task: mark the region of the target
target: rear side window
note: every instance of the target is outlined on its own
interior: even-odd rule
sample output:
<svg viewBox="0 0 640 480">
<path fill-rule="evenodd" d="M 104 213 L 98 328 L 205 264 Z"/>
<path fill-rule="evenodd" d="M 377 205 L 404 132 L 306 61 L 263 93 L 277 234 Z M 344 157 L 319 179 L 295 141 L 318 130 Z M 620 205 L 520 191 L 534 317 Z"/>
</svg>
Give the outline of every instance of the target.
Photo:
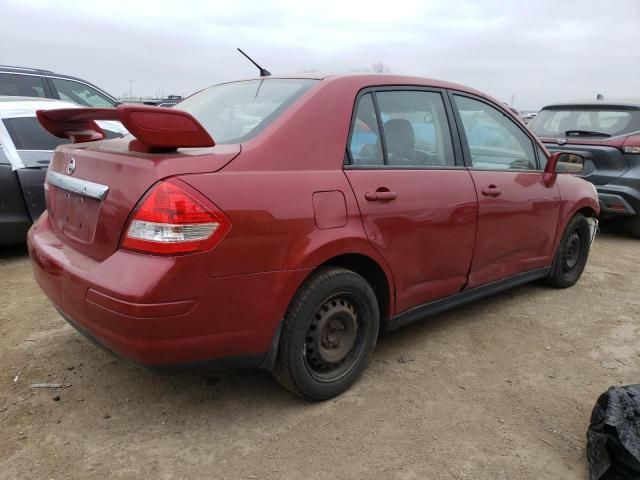
<svg viewBox="0 0 640 480">
<path fill-rule="evenodd" d="M 379 127 L 374 105 L 372 98 L 372 94 L 368 93 L 361 97 L 358 103 L 355 120 L 352 131 L 349 146 L 352 162 L 355 165 L 361 165 L 380 166 L 384 164 Z"/>
<path fill-rule="evenodd" d="M 115 105 L 115 102 L 94 88 L 79 82 L 63 79 L 51 78 L 60 99 L 80 105 L 92 107 L 111 107 Z"/>
<path fill-rule="evenodd" d="M 640 110 L 627 110 L 611 108 L 602 109 L 577 107 L 562 109 L 542 109 L 528 125 L 538 136 L 557 137 L 607 137 L 629 133 L 640 129 Z"/>
<path fill-rule="evenodd" d="M 44 150 L 49 151 L 54 150 L 58 145 L 70 143 L 69 139 L 60 138 L 51 134 L 41 126 L 36 117 L 18 117 L 16 118 L 7 118 L 2 120 L 15 146 L 16 150 Z M 106 138 L 108 139 L 121 137 L 118 133 L 103 129 Z"/>
<path fill-rule="evenodd" d="M 56 137 L 45 130 L 39 123 L 36 117 L 21 117 L 19 118 L 9 118 L 3 120 L 16 149 L 19 150 L 53 150 L 59 145 L 69 143 L 69 140 Z"/>
<path fill-rule="evenodd" d="M 470 152 L 473 167 L 478 168 L 496 170 L 506 170 L 517 169 L 532 170 L 536 169 L 536 159 L 532 140 L 517 126 L 515 122 L 499 110 L 483 102 L 464 96 L 454 95 L 455 103 L 461 117 Z"/>
<path fill-rule="evenodd" d="M 46 97 L 43 78 L 38 76 L 24 75 L 4 73 L 0 73 L 0 95 L 17 96 L 38 97 L 42 98 Z"/>
<path fill-rule="evenodd" d="M 452 146 L 451 136 L 449 130 L 442 96 L 438 92 L 416 91 L 384 91 L 376 93 L 383 127 L 383 133 L 385 141 L 387 163 L 391 166 L 414 166 L 418 167 L 447 166 L 453 166 L 455 162 Z"/>
<path fill-rule="evenodd" d="M 452 142 L 442 96 L 438 92 L 399 90 L 363 94 L 359 101 L 349 144 L 352 165 L 375 166 L 386 165 L 390 167 L 442 167 L 455 165 Z M 374 107 L 373 94 L 377 100 L 379 111 L 379 119 Z M 382 135 L 378 128 L 382 125 Z"/>
<path fill-rule="evenodd" d="M 192 114 L 206 129 L 217 144 L 236 143 L 246 141 L 255 136 L 277 118 L 281 113 L 315 84 L 318 80 L 302 79 L 260 79 L 216 85 L 195 94 L 181 102 L 178 108 Z"/>
</svg>

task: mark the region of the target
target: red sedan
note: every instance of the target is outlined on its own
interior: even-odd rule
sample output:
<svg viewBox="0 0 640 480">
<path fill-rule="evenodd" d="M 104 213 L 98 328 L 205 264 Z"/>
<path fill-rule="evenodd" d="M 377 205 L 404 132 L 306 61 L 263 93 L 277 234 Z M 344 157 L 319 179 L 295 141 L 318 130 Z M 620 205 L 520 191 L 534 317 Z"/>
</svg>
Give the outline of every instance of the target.
<svg viewBox="0 0 640 480">
<path fill-rule="evenodd" d="M 29 232 L 29 248 L 37 281 L 68 323 L 114 352 L 149 367 L 201 364 L 265 368 L 290 391 L 309 399 L 328 399 L 348 389 L 365 369 L 380 333 L 496 292 L 541 278 L 560 289 L 575 284 L 585 267 L 600 208 L 593 185 L 560 170 L 577 172 L 583 159 L 566 153 L 552 155 L 502 103 L 461 85 L 420 78 L 359 74 L 310 78 L 263 78 L 217 85 L 201 91 L 171 109 L 122 104 L 115 109 L 58 110 L 39 112 L 39 120 L 48 131 L 76 142 L 57 149 L 47 176 L 47 211 Z M 120 120 L 131 134 L 121 139 L 104 140 L 95 120 Z"/>
</svg>

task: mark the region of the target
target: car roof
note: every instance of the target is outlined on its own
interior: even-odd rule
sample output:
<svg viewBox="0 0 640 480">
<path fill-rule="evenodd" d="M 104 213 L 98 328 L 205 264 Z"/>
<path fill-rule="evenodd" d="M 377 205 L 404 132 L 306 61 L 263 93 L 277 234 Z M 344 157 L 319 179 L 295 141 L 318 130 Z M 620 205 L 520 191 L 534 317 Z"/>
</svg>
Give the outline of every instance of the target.
<svg viewBox="0 0 640 480">
<path fill-rule="evenodd" d="M 332 82 L 339 82 L 355 84 L 359 84 L 362 88 L 378 86 L 382 87 L 387 86 L 412 86 L 431 87 L 464 91 L 488 98 L 492 98 L 485 94 L 470 87 L 455 83 L 431 78 L 383 73 L 362 73 L 358 72 L 341 74 L 313 72 L 314 73 L 307 73 L 283 75 L 273 75 L 266 77 L 254 77 L 231 81 L 226 83 L 232 83 L 253 80 L 286 79 L 308 79 Z M 503 106 L 503 101 L 499 103 Z"/>
<path fill-rule="evenodd" d="M 587 107 L 591 108 L 600 106 L 601 107 L 610 108 L 614 107 L 632 108 L 636 108 L 640 109 L 640 99 L 605 99 L 599 100 L 589 99 L 587 100 L 577 100 L 550 104 L 542 108 L 545 109 L 556 109 L 564 107 Z"/>
<path fill-rule="evenodd" d="M 53 76 L 65 79 L 77 80 L 92 85 L 94 85 L 89 82 L 81 78 L 65 74 L 60 74 L 49 70 L 33 68 L 26 67 L 10 66 L 0 65 L 0 73 L 6 73 L 27 74 L 43 76 Z"/>
<path fill-rule="evenodd" d="M 29 116 L 35 116 L 36 110 L 46 110 L 60 108 L 81 108 L 79 105 L 69 102 L 59 100 L 34 97 L 26 97 L 0 96 L 0 118 L 9 118 Z"/>
</svg>

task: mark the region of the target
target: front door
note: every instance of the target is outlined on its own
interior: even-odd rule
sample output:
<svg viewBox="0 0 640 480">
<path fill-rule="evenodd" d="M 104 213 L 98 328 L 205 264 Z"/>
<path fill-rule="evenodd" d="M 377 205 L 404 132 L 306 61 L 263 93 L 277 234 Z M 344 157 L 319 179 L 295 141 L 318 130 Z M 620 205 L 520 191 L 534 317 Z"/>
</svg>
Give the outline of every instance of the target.
<svg viewBox="0 0 640 480">
<path fill-rule="evenodd" d="M 345 166 L 345 173 L 352 187 L 360 209 L 367 236 L 391 267 L 396 287 L 396 314 L 427 302 L 459 292 L 466 282 L 473 251 L 477 213 L 476 193 L 471 176 L 461 163 L 457 164 L 441 91 L 386 89 L 382 91 L 364 93 L 360 96 L 349 142 L 349 165 Z"/>
<path fill-rule="evenodd" d="M 551 265 L 553 257 L 553 249 L 561 202 L 559 190 L 556 184 L 547 186 L 544 182 L 540 159 L 536 158 L 535 144 L 522 127 L 498 109 L 479 99 L 461 95 L 452 95 L 463 127 L 463 148 L 467 149 L 469 167 L 478 195 L 479 206 L 476 245 L 469 280 L 468 289 L 473 287 Z"/>
</svg>

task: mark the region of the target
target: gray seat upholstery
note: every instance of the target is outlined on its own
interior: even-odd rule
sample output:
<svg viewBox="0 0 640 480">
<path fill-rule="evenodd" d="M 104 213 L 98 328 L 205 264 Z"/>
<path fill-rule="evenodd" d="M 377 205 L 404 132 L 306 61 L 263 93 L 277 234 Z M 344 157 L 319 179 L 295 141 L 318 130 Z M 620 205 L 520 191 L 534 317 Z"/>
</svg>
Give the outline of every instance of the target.
<svg viewBox="0 0 640 480">
<path fill-rule="evenodd" d="M 415 134 L 412 125 L 408 120 L 399 118 L 386 121 L 383 126 L 388 156 L 391 164 L 395 160 L 413 161 L 415 154 Z"/>
</svg>

